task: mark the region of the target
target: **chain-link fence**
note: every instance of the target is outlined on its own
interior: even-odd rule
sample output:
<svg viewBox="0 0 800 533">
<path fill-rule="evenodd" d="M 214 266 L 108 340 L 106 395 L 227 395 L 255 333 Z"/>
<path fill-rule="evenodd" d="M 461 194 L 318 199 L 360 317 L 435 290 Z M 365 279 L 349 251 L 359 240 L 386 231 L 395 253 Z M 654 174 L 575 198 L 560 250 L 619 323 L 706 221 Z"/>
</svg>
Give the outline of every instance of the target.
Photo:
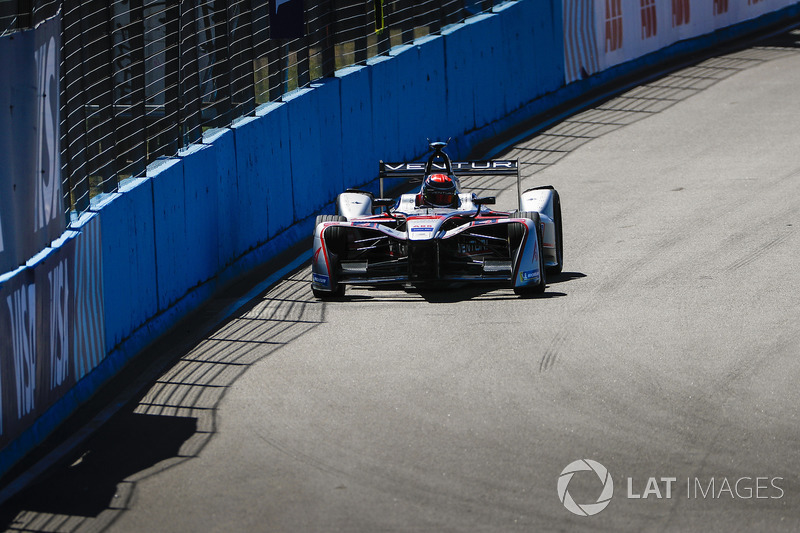
<svg viewBox="0 0 800 533">
<path fill-rule="evenodd" d="M 55 15 L 61 2 L 57 0 L 0 0 L 0 36 L 8 34 L 16 31 L 33 27 L 37 24 Z"/>
<path fill-rule="evenodd" d="M 61 9 L 62 25 L 61 80 L 61 156 L 65 211 L 86 211 L 91 198 L 100 193 L 114 191 L 121 179 L 142 174 L 147 165 L 159 156 L 176 154 L 179 148 L 200 139 L 204 129 L 229 126 L 233 118 L 250 114 L 262 103 L 279 100 L 281 96 L 316 79 L 332 75 L 337 68 L 365 62 L 368 58 L 387 52 L 392 46 L 410 42 L 493 6 L 495 0 L 358 0 L 85 0 L 78 2 L 23 0 L 0 0 L 0 23 L 5 32 L 30 27 Z"/>
</svg>

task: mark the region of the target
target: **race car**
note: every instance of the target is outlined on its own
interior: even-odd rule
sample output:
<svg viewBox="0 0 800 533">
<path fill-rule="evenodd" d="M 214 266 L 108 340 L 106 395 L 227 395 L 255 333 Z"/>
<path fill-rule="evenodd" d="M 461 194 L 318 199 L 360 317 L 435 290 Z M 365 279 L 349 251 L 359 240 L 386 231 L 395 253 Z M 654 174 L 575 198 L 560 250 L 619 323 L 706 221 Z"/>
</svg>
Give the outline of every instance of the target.
<svg viewBox="0 0 800 533">
<path fill-rule="evenodd" d="M 546 289 L 546 275 L 560 273 L 564 265 L 560 198 L 553 186 L 537 187 L 520 192 L 519 162 L 515 160 L 452 161 L 445 152 L 446 142 L 434 142 L 429 144 L 432 152 L 426 162 L 400 163 L 380 163 L 380 198 L 366 191 L 350 189 L 337 196 L 337 215 L 321 215 L 317 217 L 313 236 L 311 288 L 315 297 L 322 298 L 343 296 L 346 285 L 361 286 L 399 285 L 421 288 L 449 288 L 471 283 L 488 283 L 512 288 L 516 294 L 541 293 Z M 513 212 L 496 211 L 487 207 L 495 204 L 495 198 L 462 191 L 460 178 L 478 175 L 516 175 L 519 208 Z M 389 178 L 415 179 L 422 182 L 419 192 L 402 194 L 398 199 L 383 198 L 384 180 Z"/>
</svg>

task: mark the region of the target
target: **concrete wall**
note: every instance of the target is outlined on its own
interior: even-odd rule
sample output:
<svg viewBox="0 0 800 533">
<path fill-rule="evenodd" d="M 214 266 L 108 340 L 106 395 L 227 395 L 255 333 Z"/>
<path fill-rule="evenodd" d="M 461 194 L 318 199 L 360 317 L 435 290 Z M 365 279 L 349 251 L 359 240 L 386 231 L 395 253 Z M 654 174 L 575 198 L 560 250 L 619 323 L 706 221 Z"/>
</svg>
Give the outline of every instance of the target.
<svg viewBox="0 0 800 533">
<path fill-rule="evenodd" d="M 347 186 L 374 188 L 379 160 L 415 160 L 426 153 L 427 139 L 453 138 L 449 151 L 454 158 L 463 158 L 476 146 L 563 103 L 579 101 L 600 86 L 683 54 L 688 54 L 798 14 L 797 4 L 688 41 L 681 41 L 567 83 L 565 71 L 565 6 L 582 0 L 558 2 L 511 1 L 411 44 L 393 48 L 389 54 L 346 69 L 257 109 L 255 116 L 238 119 L 230 128 L 206 132 L 203 142 L 149 165 L 146 176 L 124 181 L 118 192 L 101 199 L 57 241 L 19 269 L 0 276 L 0 447 L 0 476 L 5 473 L 142 350 L 226 284 L 311 234 L 315 214 L 332 211 L 332 200 Z"/>
</svg>

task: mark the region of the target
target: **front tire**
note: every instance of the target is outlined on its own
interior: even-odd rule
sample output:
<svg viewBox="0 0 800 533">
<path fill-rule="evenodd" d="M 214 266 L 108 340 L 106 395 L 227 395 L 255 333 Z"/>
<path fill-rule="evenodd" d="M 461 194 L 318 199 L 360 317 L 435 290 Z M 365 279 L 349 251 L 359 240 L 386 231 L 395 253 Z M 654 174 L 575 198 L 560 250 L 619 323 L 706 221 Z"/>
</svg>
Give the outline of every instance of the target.
<svg viewBox="0 0 800 533">
<path fill-rule="evenodd" d="M 532 220 L 535 229 L 538 248 L 537 256 L 540 275 L 540 280 L 535 286 L 514 287 L 514 292 L 519 295 L 540 294 L 544 292 L 546 287 L 546 271 L 543 253 L 543 239 L 541 227 L 541 220 L 538 212 L 515 212 L 514 216 L 518 218 L 527 218 Z"/>
<path fill-rule="evenodd" d="M 557 191 L 554 190 L 553 204 L 555 232 L 556 258 L 557 264 L 548 268 L 547 275 L 557 275 L 561 273 L 563 269 L 563 228 L 562 219 L 560 198 Z"/>
<path fill-rule="evenodd" d="M 336 289 L 332 291 L 317 289 L 312 286 L 312 292 L 315 297 L 323 300 L 333 298 L 340 298 L 344 296 L 345 292 L 345 284 L 337 284 Z"/>
<path fill-rule="evenodd" d="M 339 298 L 344 296 L 345 292 L 345 285 L 337 282 L 333 275 L 331 275 L 332 290 L 317 289 L 311 284 L 312 293 L 316 298 L 320 299 Z M 317 215 L 315 222 L 315 230 L 321 224 L 327 222 L 346 222 L 347 218 L 341 215 Z M 326 235 L 327 239 L 332 242 L 340 240 L 344 237 L 344 233 L 341 228 L 334 227 L 327 230 Z M 330 274 L 334 274 L 337 266 L 335 258 L 336 254 L 331 253 L 332 264 L 330 268 L 334 271 Z"/>
</svg>

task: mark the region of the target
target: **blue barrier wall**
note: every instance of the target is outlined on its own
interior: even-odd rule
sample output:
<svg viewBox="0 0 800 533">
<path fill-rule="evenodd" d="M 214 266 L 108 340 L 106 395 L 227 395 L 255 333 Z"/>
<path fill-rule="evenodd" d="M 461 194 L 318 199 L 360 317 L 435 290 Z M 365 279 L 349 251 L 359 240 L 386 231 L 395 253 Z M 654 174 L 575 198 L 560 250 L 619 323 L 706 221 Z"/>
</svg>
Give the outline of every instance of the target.
<svg viewBox="0 0 800 533">
<path fill-rule="evenodd" d="M 96 207 L 100 221 L 102 236 L 103 290 L 105 305 L 105 330 L 106 346 L 111 347 L 119 345 L 158 311 L 153 194 L 153 181 L 145 178 L 136 178 L 121 184 L 118 192 Z"/>
<path fill-rule="evenodd" d="M 687 54 L 798 14 L 798 5 L 712 34 L 683 42 L 567 85 L 565 81 L 563 24 L 561 3 L 517 0 L 401 47 L 286 95 L 281 102 L 265 104 L 252 116 L 236 120 L 230 128 L 205 132 L 203 141 L 149 166 L 145 176 L 124 181 L 117 192 L 103 198 L 60 239 L 21 268 L 0 276 L 0 414 L 0 477 L 148 345 L 229 282 L 311 235 L 315 214 L 330 212 L 336 195 L 347 187 L 375 188 L 379 160 L 414 160 L 426 154 L 427 140 L 453 138 L 449 151 L 453 157 L 464 158 L 476 145 L 565 102 L 579 100 L 597 87 L 683 54 Z M 72 342 L 66 344 L 40 340 L 60 338 L 70 331 Z"/>
</svg>

